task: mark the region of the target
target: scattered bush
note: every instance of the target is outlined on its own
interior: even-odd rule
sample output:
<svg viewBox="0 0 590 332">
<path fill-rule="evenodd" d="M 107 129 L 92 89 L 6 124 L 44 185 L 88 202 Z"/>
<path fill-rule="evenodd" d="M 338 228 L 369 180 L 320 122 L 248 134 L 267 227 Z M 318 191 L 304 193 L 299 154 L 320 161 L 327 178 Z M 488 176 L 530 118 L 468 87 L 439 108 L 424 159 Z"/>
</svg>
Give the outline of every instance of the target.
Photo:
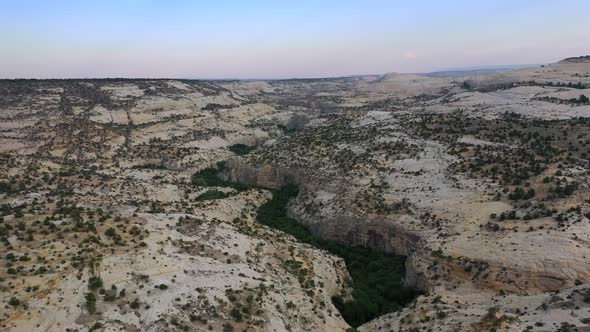
<svg viewBox="0 0 590 332">
<path fill-rule="evenodd" d="M 88 288 L 91 290 L 96 290 L 103 287 L 103 282 L 101 278 L 100 277 L 92 276 L 94 277 L 90 277 L 88 284 Z"/>
<path fill-rule="evenodd" d="M 16 307 L 20 305 L 20 300 L 14 297 L 13 297 L 9 300 L 8 304 L 14 307 Z"/>
<path fill-rule="evenodd" d="M 238 155 L 245 155 L 255 149 L 255 147 L 250 146 L 243 144 L 236 144 L 229 146 L 229 150 L 237 154 Z"/>
<path fill-rule="evenodd" d="M 204 193 L 200 195 L 196 198 L 198 202 L 199 201 L 202 201 L 220 199 L 227 197 L 227 196 L 224 192 L 217 190 L 209 190 Z"/>
<path fill-rule="evenodd" d="M 135 299 L 134 301 L 129 304 L 130 308 L 136 310 L 134 309 L 139 309 L 140 307 L 140 303 L 138 299 Z"/>
<path fill-rule="evenodd" d="M 201 186 L 223 186 L 226 182 L 217 176 L 219 170 L 215 168 L 206 168 L 194 175 L 193 175 L 191 180 L 194 185 Z"/>
<path fill-rule="evenodd" d="M 97 299 L 95 294 L 91 292 L 85 295 L 86 303 L 86 307 L 88 311 L 88 312 L 92 314 L 96 312 L 96 301 Z"/>
</svg>

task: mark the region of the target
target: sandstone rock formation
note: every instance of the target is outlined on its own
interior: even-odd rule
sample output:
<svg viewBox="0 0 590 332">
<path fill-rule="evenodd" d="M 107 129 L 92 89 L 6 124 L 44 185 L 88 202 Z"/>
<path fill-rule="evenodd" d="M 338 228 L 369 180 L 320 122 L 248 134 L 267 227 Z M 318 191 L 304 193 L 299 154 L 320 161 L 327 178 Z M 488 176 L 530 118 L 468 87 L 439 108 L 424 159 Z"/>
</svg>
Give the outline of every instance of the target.
<svg viewBox="0 0 590 332">
<path fill-rule="evenodd" d="M 444 78 L 389 74 L 381 78 L 366 77 L 258 82 L 214 82 L 166 80 L 80 80 L 0 81 L 0 198 L 1 215 L 0 326 L 7 331 L 169 330 L 342 331 L 349 327 L 333 305 L 332 296 L 349 292 L 349 275 L 342 260 L 256 222 L 256 211 L 272 197 L 266 188 L 241 190 L 228 186 L 207 187 L 191 183 L 191 175 L 226 160 L 221 176 L 226 180 L 273 188 L 295 183 L 301 190 L 289 206 L 289 214 L 322 239 L 407 256 L 405 284 L 424 292 L 410 306 L 362 325 L 360 331 L 500 331 L 590 329 L 590 214 L 588 169 L 590 113 L 590 64 L 584 56 L 543 66 L 490 75 Z M 256 149 L 241 156 L 230 148 L 240 143 Z"/>
</svg>

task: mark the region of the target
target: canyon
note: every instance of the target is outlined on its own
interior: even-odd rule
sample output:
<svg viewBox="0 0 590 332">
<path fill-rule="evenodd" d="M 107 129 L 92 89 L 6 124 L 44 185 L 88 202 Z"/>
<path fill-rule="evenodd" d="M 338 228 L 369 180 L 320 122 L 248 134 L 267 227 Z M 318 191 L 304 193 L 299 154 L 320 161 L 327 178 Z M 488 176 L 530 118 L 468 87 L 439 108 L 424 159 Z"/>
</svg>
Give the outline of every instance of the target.
<svg viewBox="0 0 590 332">
<path fill-rule="evenodd" d="M 8 331 L 364 331 L 590 331 L 590 101 L 590 56 L 564 59 L 553 64 L 485 75 L 437 77 L 410 74 L 273 81 L 108 79 L 100 80 L 0 80 L 0 247 L 0 327 Z M 285 206 L 285 214 L 317 239 L 381 254 L 406 257 L 402 284 L 418 295 L 404 307 L 353 327 L 336 306 L 333 298 L 354 299 L 355 282 L 344 258 L 260 222 L 258 214 L 286 186 L 297 186 L 298 194 Z M 209 172 L 217 177 L 198 177 Z"/>
</svg>

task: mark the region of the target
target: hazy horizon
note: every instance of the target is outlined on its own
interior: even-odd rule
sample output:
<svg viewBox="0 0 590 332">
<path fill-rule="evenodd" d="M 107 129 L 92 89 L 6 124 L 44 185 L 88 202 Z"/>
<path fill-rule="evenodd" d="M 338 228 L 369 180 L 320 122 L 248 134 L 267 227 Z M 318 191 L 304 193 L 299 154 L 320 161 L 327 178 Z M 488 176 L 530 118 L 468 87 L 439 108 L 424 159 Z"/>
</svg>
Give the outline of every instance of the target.
<svg viewBox="0 0 590 332">
<path fill-rule="evenodd" d="M 126 80 L 145 79 L 164 80 L 168 79 L 183 80 L 199 80 L 222 81 L 235 80 L 244 81 L 269 80 L 300 80 L 311 79 L 356 77 L 371 76 L 383 76 L 390 73 L 397 73 L 392 71 L 381 73 L 359 73 L 346 75 L 328 76 L 290 77 L 278 77 L 274 78 L 258 77 L 209 77 L 205 78 L 197 77 L 169 77 L 163 76 L 159 77 L 123 76 L 84 77 L 47 77 L 43 78 L 29 77 L 22 77 L 6 78 L 0 77 L 0 80 L 17 80 L 21 79 L 40 80 L 44 79 L 49 80 L 54 79 L 58 80 L 65 79 L 77 80 L 94 79 L 100 80 L 119 79 Z M 493 65 L 477 66 L 463 67 L 443 68 L 427 72 L 405 72 L 402 74 L 428 74 L 442 72 L 465 71 L 475 71 L 485 69 L 501 69 L 516 70 L 531 67 L 540 66 L 545 64 L 507 64 L 503 65 Z"/>
<path fill-rule="evenodd" d="M 590 8 L 590 2 L 570 0 L 556 2 L 548 0 L 496 1 L 484 4 L 465 1 L 425 1 L 394 3 L 390 1 L 325 1 L 318 3 L 309 0 L 286 3 L 268 1 L 197 3 L 190 1 L 112 0 L 89 3 L 73 1 L 44 1 L 25 0 L 6 2 L 0 15 L 0 78 L 112 78 L 265 79 L 333 77 L 393 72 L 420 73 L 475 67 L 551 63 L 567 57 L 589 54 L 590 22 L 585 16 Z"/>
</svg>

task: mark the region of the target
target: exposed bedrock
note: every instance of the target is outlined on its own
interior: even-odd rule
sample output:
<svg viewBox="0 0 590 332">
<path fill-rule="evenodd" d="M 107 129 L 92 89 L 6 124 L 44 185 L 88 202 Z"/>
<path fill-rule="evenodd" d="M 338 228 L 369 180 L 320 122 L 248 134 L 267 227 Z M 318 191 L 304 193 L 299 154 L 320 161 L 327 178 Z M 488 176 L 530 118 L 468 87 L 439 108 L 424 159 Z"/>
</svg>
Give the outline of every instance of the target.
<svg viewBox="0 0 590 332">
<path fill-rule="evenodd" d="M 552 262 L 548 260 L 543 264 L 542 260 L 534 261 L 521 261 L 514 257 L 508 256 L 492 260 L 476 260 L 465 257 L 437 256 L 432 252 L 428 252 L 419 246 L 417 250 L 410 255 L 406 263 L 407 270 L 406 277 L 408 285 L 423 290 L 430 290 L 441 284 L 468 282 L 480 288 L 502 291 L 520 294 L 532 294 L 562 290 L 590 282 L 590 275 L 587 269 L 587 262 L 575 266 L 566 262 Z"/>
<path fill-rule="evenodd" d="M 303 208 L 299 208 L 296 203 L 289 208 L 289 215 L 304 225 L 315 235 L 328 240 L 332 240 L 352 246 L 360 246 L 388 253 L 407 256 L 415 249 L 420 236 L 406 231 L 399 225 L 392 221 L 380 220 L 373 220 L 365 216 L 335 215 L 321 219 L 314 215 L 306 214 Z M 228 164 L 228 176 L 229 180 L 237 182 L 263 186 L 277 189 L 285 185 L 292 184 L 301 186 L 303 190 L 313 191 L 322 188 L 322 184 L 308 180 L 294 170 L 266 165 L 259 167 L 252 167 L 237 159 L 229 159 Z"/>
<path fill-rule="evenodd" d="M 315 235 L 328 240 L 333 240 L 347 245 L 364 247 L 387 253 L 407 256 L 405 281 L 408 286 L 428 292 L 438 285 L 447 283 L 468 282 L 483 288 L 526 294 L 560 290 L 590 281 L 589 263 L 588 258 L 578 252 L 581 248 L 574 246 L 555 245 L 555 250 L 544 255 L 533 252 L 526 253 L 518 251 L 503 255 L 493 254 L 503 248 L 493 250 L 486 245 L 473 247 L 477 242 L 484 243 L 485 237 L 478 241 L 465 241 L 459 234 L 446 239 L 443 251 L 437 251 L 438 247 L 443 244 L 435 232 L 407 227 L 410 223 L 407 215 L 395 215 L 379 217 L 368 214 L 357 215 L 346 209 L 334 209 L 327 207 L 321 211 L 308 211 L 300 195 L 289 207 L 289 215 L 305 226 Z M 328 190 L 336 193 L 334 181 L 321 181 L 299 174 L 297 170 L 270 165 L 254 166 L 248 164 L 242 159 L 229 159 L 227 177 L 233 181 L 275 188 L 290 184 L 299 185 L 301 193 Z M 569 235 L 556 232 L 545 236 L 543 241 L 545 244 L 569 240 Z M 510 248 L 513 240 L 506 239 L 506 248 Z M 526 237 L 518 240 L 532 242 L 534 238 Z M 577 257 L 572 263 L 571 257 Z M 528 250 L 534 250 L 532 245 Z"/>
<path fill-rule="evenodd" d="M 421 236 L 416 233 L 408 231 L 398 224 L 391 220 L 368 219 L 364 216 L 342 215 L 333 215 L 328 218 L 306 213 L 303 207 L 294 202 L 289 208 L 289 216 L 305 226 L 312 234 L 327 240 L 331 240 L 351 246 L 359 246 L 386 253 L 407 256 L 411 256 L 417 249 Z M 321 189 L 321 184 L 300 175 L 294 170 L 267 165 L 256 167 L 249 165 L 236 157 L 228 160 L 228 171 L 226 175 L 229 180 L 237 182 L 268 187 L 277 189 L 285 185 L 292 184 L 300 186 L 301 190 L 316 190 Z M 405 281 L 409 286 L 424 290 L 428 287 L 426 281 L 422 280 L 424 274 L 417 271 L 412 265 L 413 259 L 408 259 L 406 266 L 407 273 Z"/>
<path fill-rule="evenodd" d="M 226 175 L 230 181 L 278 189 L 289 184 L 294 184 L 298 185 L 304 182 L 302 177 L 296 171 L 286 168 L 277 167 L 270 165 L 263 165 L 259 167 L 254 167 L 249 165 L 239 158 L 230 158 L 227 163 L 228 171 Z"/>
<path fill-rule="evenodd" d="M 367 248 L 386 253 L 407 256 L 415 250 L 420 239 L 419 234 L 409 233 L 398 225 L 390 221 L 376 220 L 372 220 L 358 216 L 350 216 L 342 215 L 329 218 L 323 218 L 319 220 L 312 215 L 300 214 L 301 209 L 296 206 L 292 206 L 289 211 L 289 215 L 304 225 L 315 235 L 328 240 L 332 240 L 352 246 L 358 246 Z"/>
<path fill-rule="evenodd" d="M 317 218 L 312 216 L 299 214 L 297 207 L 291 207 L 289 211 L 290 216 L 305 226 L 315 235 L 328 240 L 333 240 L 351 246 L 357 246 L 391 254 L 407 256 L 404 282 L 408 287 L 427 292 L 431 286 L 425 278 L 425 274 L 420 270 L 421 266 L 415 265 L 417 250 L 420 246 L 421 235 L 406 230 L 391 221 L 364 219 L 358 216 L 336 216 L 329 220 Z"/>
</svg>

